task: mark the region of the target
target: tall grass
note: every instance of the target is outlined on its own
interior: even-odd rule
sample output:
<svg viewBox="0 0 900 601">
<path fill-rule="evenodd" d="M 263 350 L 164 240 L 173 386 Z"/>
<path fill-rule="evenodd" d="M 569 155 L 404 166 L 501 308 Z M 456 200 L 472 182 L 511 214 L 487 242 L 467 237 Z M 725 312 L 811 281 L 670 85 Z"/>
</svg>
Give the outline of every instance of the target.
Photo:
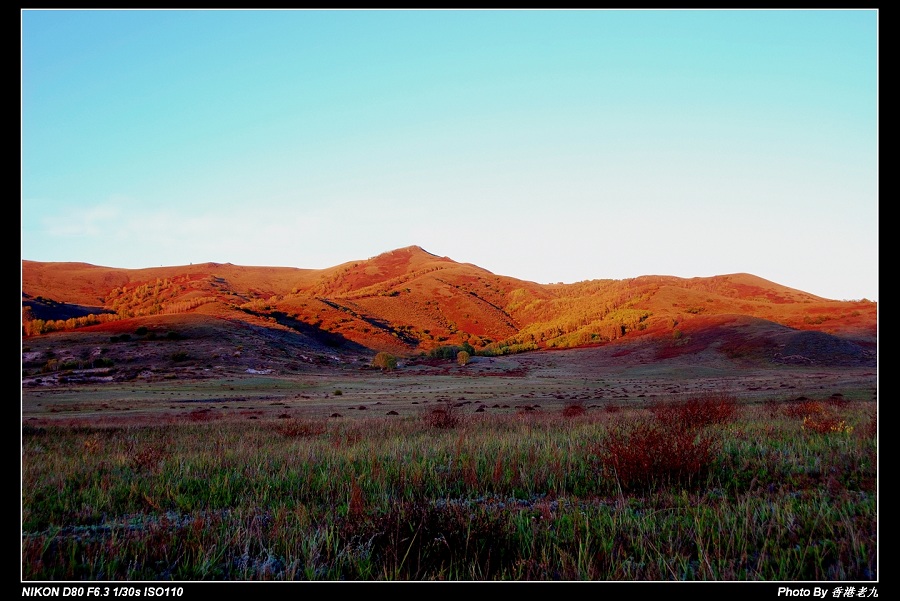
<svg viewBox="0 0 900 601">
<path fill-rule="evenodd" d="M 227 423 L 195 421 L 156 427 L 112 428 L 23 428 L 22 576 L 28 580 L 333 580 L 506 579 L 555 580 L 872 580 L 877 578 L 876 451 L 873 404 L 853 403 L 829 407 L 848 427 L 821 431 L 806 427 L 803 412 L 781 411 L 773 418 L 771 406 L 746 404 L 727 398 L 709 398 L 616 411 L 539 412 L 500 416 L 453 413 L 453 424 L 431 414 L 421 418 Z"/>
</svg>

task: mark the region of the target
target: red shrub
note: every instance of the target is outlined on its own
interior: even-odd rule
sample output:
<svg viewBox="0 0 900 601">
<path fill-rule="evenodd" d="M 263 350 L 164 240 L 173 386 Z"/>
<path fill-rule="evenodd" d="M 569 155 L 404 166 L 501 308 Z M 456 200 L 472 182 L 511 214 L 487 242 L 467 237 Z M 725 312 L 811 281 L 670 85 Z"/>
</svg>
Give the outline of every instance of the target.
<svg viewBox="0 0 900 601">
<path fill-rule="evenodd" d="M 786 403 L 783 408 L 784 414 L 789 417 L 801 419 L 823 413 L 825 409 L 821 402 L 803 398 L 802 400 L 797 400 Z"/>
<path fill-rule="evenodd" d="M 283 436 L 289 438 L 301 438 L 318 436 L 326 432 L 326 424 L 323 422 L 295 418 L 287 420 L 276 428 L 276 431 Z"/>
<path fill-rule="evenodd" d="M 441 429 L 450 429 L 454 428 L 460 424 L 461 418 L 451 403 L 447 403 L 441 407 L 434 407 L 424 413 L 423 420 L 429 427 Z"/>
<path fill-rule="evenodd" d="M 217 418 L 217 416 L 211 409 L 207 408 L 205 409 L 200 409 L 191 411 L 188 415 L 188 419 L 193 422 L 198 422 L 209 421 Z"/>
<path fill-rule="evenodd" d="M 704 473 L 715 459 L 719 444 L 714 436 L 697 432 L 691 429 L 666 425 L 660 421 L 640 420 L 629 424 L 616 426 L 610 430 L 598 449 L 600 464 L 605 473 L 616 480 L 623 490 L 642 489 L 660 485 L 675 484 L 688 486 Z"/>
<path fill-rule="evenodd" d="M 841 409 L 845 408 L 850 403 L 837 393 L 825 402 L 802 397 L 783 403 L 781 410 L 785 416 L 802 421 L 801 430 L 820 434 L 833 433 L 851 433 L 854 429 L 839 414 Z"/>
<path fill-rule="evenodd" d="M 849 425 L 843 419 L 831 412 L 825 412 L 808 416 L 803 418 L 802 430 L 809 431 L 821 434 L 832 433 L 844 433 L 848 434 L 853 431 L 853 427 Z"/>
<path fill-rule="evenodd" d="M 649 408 L 652 414 L 666 427 L 696 430 L 710 425 L 730 423 L 737 416 L 738 406 L 735 398 L 726 394 L 711 393 L 690 398 L 686 400 L 664 403 L 658 403 Z"/>
<path fill-rule="evenodd" d="M 578 417 L 582 416 L 586 414 L 586 409 L 582 403 L 570 403 L 564 408 L 562 413 L 564 417 L 571 418 Z"/>
</svg>

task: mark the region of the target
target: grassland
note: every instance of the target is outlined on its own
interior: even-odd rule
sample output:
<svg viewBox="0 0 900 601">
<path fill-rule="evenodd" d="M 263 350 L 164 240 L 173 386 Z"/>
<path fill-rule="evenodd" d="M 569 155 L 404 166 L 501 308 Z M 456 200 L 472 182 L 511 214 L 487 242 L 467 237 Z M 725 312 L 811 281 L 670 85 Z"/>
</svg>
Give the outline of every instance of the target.
<svg viewBox="0 0 900 601">
<path fill-rule="evenodd" d="M 873 581 L 878 579 L 877 413 L 874 371 L 785 368 L 723 372 L 713 365 L 638 363 L 616 371 L 577 350 L 479 361 L 469 366 L 409 365 L 393 374 L 351 371 L 283 378 L 244 375 L 189 381 L 164 379 L 115 385 L 34 387 L 23 391 L 22 470 L 22 576 L 23 580 L 559 580 Z"/>
</svg>

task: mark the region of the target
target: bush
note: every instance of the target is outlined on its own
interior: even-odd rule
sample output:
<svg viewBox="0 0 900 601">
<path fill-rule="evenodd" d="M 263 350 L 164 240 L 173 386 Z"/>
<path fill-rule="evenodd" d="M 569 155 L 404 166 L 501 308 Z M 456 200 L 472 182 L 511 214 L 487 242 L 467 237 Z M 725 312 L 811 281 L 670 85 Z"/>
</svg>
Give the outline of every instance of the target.
<svg viewBox="0 0 900 601">
<path fill-rule="evenodd" d="M 446 345 L 436 347 L 429 352 L 429 356 L 432 358 L 447 359 L 452 360 L 457 359 L 460 352 L 466 352 L 471 356 L 475 354 L 475 349 L 469 344 L 464 342 L 462 345 Z"/>
<path fill-rule="evenodd" d="M 738 408 L 736 400 L 733 396 L 717 393 L 710 393 L 685 400 L 666 403 L 658 403 L 650 407 L 650 411 L 664 426 L 692 430 L 696 430 L 710 425 L 730 423 L 737 416 Z"/>
<path fill-rule="evenodd" d="M 662 485 L 692 486 L 707 472 L 716 459 L 720 444 L 719 432 L 704 429 L 708 426 L 729 423 L 737 416 L 738 406 L 735 398 L 727 394 L 711 393 L 679 401 L 655 404 L 649 408 L 654 420 L 644 419 L 611 428 L 598 450 L 600 465 L 607 476 L 615 479 L 623 490 L 646 489 Z"/>
<path fill-rule="evenodd" d="M 385 352 L 380 352 L 373 358 L 372 364 L 374 367 L 382 369 L 382 371 L 393 371 L 397 366 L 397 358 L 389 353 Z"/>
<path fill-rule="evenodd" d="M 690 429 L 665 425 L 659 421 L 641 420 L 634 423 L 619 425 L 610 429 L 597 451 L 601 468 L 606 475 L 616 481 L 622 490 L 650 489 L 655 486 L 676 485 L 691 486 L 709 469 L 716 457 L 718 449 L 717 440 L 711 435 L 696 432 Z"/>
<path fill-rule="evenodd" d="M 279 425 L 275 430 L 281 435 L 288 438 L 305 438 L 318 436 L 325 433 L 327 429 L 325 422 L 294 418 Z"/>
<path fill-rule="evenodd" d="M 820 434 L 835 433 L 841 433 L 848 434 L 853 431 L 853 427 L 847 424 L 845 420 L 829 412 L 808 416 L 803 418 L 802 430 L 809 431 Z"/>
<path fill-rule="evenodd" d="M 439 346 L 432 349 L 429 353 L 429 357 L 439 359 L 452 359 L 462 350 L 459 346 Z"/>
<path fill-rule="evenodd" d="M 470 359 L 470 354 L 465 351 L 459 351 L 457 355 L 457 361 L 460 366 L 464 366 L 469 363 Z"/>
<path fill-rule="evenodd" d="M 586 410 L 582 402 L 574 402 L 566 405 L 562 413 L 563 416 L 569 418 L 582 416 L 586 414 Z"/>
<path fill-rule="evenodd" d="M 819 415 L 825 411 L 824 405 L 819 401 L 809 399 L 802 397 L 783 405 L 783 412 L 787 417 L 803 419 L 812 416 Z"/>
<path fill-rule="evenodd" d="M 843 399 L 843 395 L 833 395 L 827 404 L 817 400 L 812 400 L 805 397 L 800 397 L 783 405 L 782 411 L 787 417 L 802 420 L 801 430 L 820 434 L 833 433 L 849 433 L 853 432 L 853 427 L 847 424 L 837 413 L 849 403 Z"/>
<path fill-rule="evenodd" d="M 434 407 L 426 411 L 423 417 L 426 424 L 430 427 L 440 429 L 453 429 L 461 423 L 461 418 L 451 403 L 447 403 L 440 407 Z"/>
</svg>

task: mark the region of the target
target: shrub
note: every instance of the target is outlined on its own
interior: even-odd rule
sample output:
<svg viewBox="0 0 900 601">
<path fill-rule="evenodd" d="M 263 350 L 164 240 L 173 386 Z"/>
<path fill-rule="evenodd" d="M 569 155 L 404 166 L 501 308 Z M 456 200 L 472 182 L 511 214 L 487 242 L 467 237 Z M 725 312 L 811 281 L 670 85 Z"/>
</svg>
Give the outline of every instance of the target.
<svg viewBox="0 0 900 601">
<path fill-rule="evenodd" d="M 436 347 L 430 350 L 429 357 L 443 359 L 451 359 L 457 356 L 458 352 L 462 350 L 460 346 L 447 345 Z"/>
<path fill-rule="evenodd" d="M 802 419 L 811 416 L 821 414 L 825 408 L 821 402 L 804 398 L 800 398 L 784 405 L 783 412 L 787 417 L 798 418 Z"/>
<path fill-rule="evenodd" d="M 374 367 L 382 369 L 382 371 L 393 371 L 397 366 L 397 358 L 389 353 L 385 352 L 380 352 L 375 355 L 372 364 Z"/>
<path fill-rule="evenodd" d="M 184 351 L 177 351 L 171 354 L 171 359 L 176 362 L 180 362 L 189 359 L 188 353 Z"/>
<path fill-rule="evenodd" d="M 134 333 L 139 336 L 143 336 L 147 334 L 148 332 L 148 328 L 144 326 L 141 326 L 136 329 Z"/>
<path fill-rule="evenodd" d="M 849 433 L 853 432 L 853 427 L 849 425 L 838 415 L 838 411 L 849 403 L 843 399 L 843 395 L 833 395 L 827 404 L 823 402 L 800 397 L 784 405 L 783 413 L 788 417 L 802 420 L 801 430 L 820 434 L 833 433 Z"/>
<path fill-rule="evenodd" d="M 459 425 L 462 420 L 451 403 L 446 403 L 440 407 L 434 407 L 426 411 L 423 418 L 425 422 L 429 427 L 441 429 L 452 429 Z"/>
<path fill-rule="evenodd" d="M 465 351 L 459 351 L 457 355 L 457 361 L 460 366 L 464 366 L 469 363 L 470 359 L 470 354 Z"/>
<path fill-rule="evenodd" d="M 314 437 L 325 433 L 327 428 L 325 422 L 321 422 L 303 419 L 290 419 L 278 425 L 276 429 L 278 433 L 287 438 L 299 438 Z"/>
<path fill-rule="evenodd" d="M 724 424 L 733 421 L 738 411 L 737 399 L 727 394 L 711 393 L 678 401 L 654 404 L 649 410 L 655 419 L 644 419 L 611 428 L 598 450 L 599 462 L 606 475 L 615 479 L 623 490 L 645 489 L 662 485 L 674 485 L 691 486 L 708 471 L 716 458 L 720 444 L 719 431 L 709 431 L 706 426 Z"/>
<path fill-rule="evenodd" d="M 582 402 L 574 402 L 566 405 L 566 406 L 563 410 L 563 416 L 569 418 L 582 416 L 586 414 L 586 410 Z"/>
<path fill-rule="evenodd" d="M 664 426 L 694 430 L 700 429 L 710 425 L 730 423 L 737 416 L 738 406 L 735 398 L 726 394 L 714 393 L 697 396 L 685 400 L 666 403 L 658 403 L 650 407 L 650 411 Z"/>
<path fill-rule="evenodd" d="M 848 434 L 853 431 L 853 427 L 847 424 L 846 421 L 829 412 L 804 417 L 802 427 L 803 430 L 821 434 L 832 433 L 844 433 Z"/>
<path fill-rule="evenodd" d="M 208 408 L 203 409 L 198 409 L 191 411 L 188 415 L 188 419 L 192 422 L 203 422 L 212 420 L 218 417 Z"/>
<path fill-rule="evenodd" d="M 460 352 L 466 352 L 470 356 L 474 355 L 476 351 L 469 343 L 465 342 L 461 345 L 445 345 L 436 347 L 429 352 L 429 357 L 434 358 L 447 359 L 452 360 L 457 359 Z"/>
<path fill-rule="evenodd" d="M 137 471 L 155 471 L 159 466 L 160 462 L 167 458 L 168 453 L 162 449 L 157 447 L 148 447 L 132 453 L 129 458 L 132 468 Z"/>
<path fill-rule="evenodd" d="M 661 422 L 643 419 L 632 423 L 618 425 L 610 429 L 597 450 L 600 465 L 603 472 L 609 477 L 615 479 L 622 490 L 648 489 L 656 486 L 677 484 L 687 486 L 695 483 L 709 468 L 716 457 L 718 446 L 717 440 L 711 435 L 679 427 L 672 427 Z"/>
</svg>

